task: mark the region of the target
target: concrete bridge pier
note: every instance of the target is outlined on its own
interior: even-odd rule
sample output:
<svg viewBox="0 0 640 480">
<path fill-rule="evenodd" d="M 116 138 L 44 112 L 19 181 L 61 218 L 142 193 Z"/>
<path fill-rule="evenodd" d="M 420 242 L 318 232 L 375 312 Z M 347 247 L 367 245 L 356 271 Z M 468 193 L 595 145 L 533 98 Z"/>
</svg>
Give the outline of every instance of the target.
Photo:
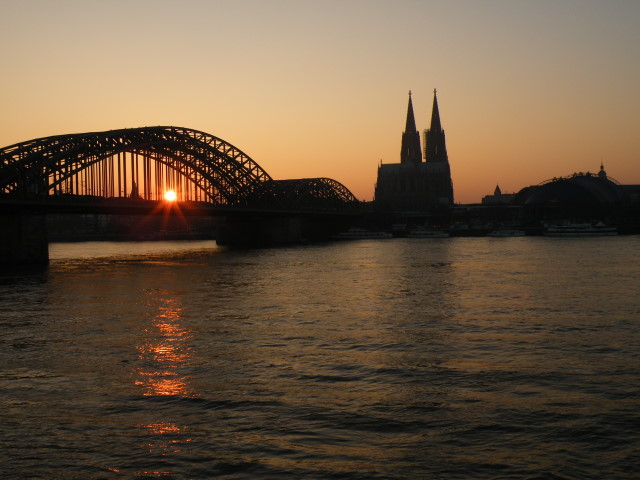
<svg viewBox="0 0 640 480">
<path fill-rule="evenodd" d="M 292 243 L 299 243 L 303 241 L 302 221 L 301 217 L 275 216 L 264 217 L 256 216 L 243 216 L 239 217 L 227 217 L 219 224 L 216 234 L 216 241 L 219 245 L 240 246 L 268 246 Z"/>
<path fill-rule="evenodd" d="M 318 215 L 308 216 L 304 215 L 253 215 L 234 217 L 228 217 L 219 223 L 216 235 L 216 242 L 221 245 L 244 247 L 263 247 L 310 242 L 329 240 L 334 234 L 349 227 L 354 219 L 350 217 L 337 217 L 330 215 L 324 216 Z"/>
<path fill-rule="evenodd" d="M 48 264 L 48 241 L 46 225 L 46 215 L 38 213 L 13 213 L 1 212 L 0 217 L 0 265 L 43 264 Z"/>
</svg>

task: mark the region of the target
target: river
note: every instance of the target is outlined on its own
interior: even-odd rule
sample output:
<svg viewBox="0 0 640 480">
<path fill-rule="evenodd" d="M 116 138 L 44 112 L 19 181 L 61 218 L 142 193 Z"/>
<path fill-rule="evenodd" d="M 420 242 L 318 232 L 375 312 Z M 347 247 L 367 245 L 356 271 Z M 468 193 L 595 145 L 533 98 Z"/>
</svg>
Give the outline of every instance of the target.
<svg viewBox="0 0 640 480">
<path fill-rule="evenodd" d="M 51 244 L 49 268 L 43 272 L 2 272 L 0 282 L 0 478 L 17 479 L 169 478 L 174 479 L 637 479 L 640 441 L 640 235 L 603 238 L 469 238 L 368 240 L 272 249 L 234 250 L 217 247 L 214 241 L 127 243 L 98 242 Z"/>
</svg>

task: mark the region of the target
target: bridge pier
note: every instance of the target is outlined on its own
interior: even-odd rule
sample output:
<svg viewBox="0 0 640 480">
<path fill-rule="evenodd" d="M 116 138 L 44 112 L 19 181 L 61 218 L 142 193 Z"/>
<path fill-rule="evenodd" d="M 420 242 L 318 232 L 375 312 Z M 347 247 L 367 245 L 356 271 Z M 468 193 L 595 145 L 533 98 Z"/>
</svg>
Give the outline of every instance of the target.
<svg viewBox="0 0 640 480">
<path fill-rule="evenodd" d="M 301 217 L 280 217 L 243 216 L 239 217 L 226 217 L 219 225 L 216 234 L 216 241 L 219 245 L 240 246 L 268 246 L 291 243 L 299 243 L 303 241 L 302 221 Z"/>
<path fill-rule="evenodd" d="M 350 225 L 352 221 L 350 217 L 334 218 L 329 215 L 325 217 L 318 215 L 313 216 L 299 215 L 253 215 L 247 216 L 243 215 L 239 217 L 226 217 L 219 225 L 216 234 L 216 242 L 221 245 L 244 247 L 265 247 L 328 240 L 334 234 Z"/>
<path fill-rule="evenodd" d="M 0 265 L 39 264 L 48 264 L 48 242 L 46 224 L 46 215 L 37 213 L 21 214 L 2 212 L 0 216 Z"/>
</svg>

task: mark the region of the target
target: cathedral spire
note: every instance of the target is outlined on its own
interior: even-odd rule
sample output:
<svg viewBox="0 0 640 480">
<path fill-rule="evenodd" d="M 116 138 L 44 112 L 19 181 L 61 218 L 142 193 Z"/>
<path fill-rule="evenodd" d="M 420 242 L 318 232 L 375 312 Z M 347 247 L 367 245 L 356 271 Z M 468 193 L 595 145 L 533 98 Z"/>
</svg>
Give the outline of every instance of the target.
<svg viewBox="0 0 640 480">
<path fill-rule="evenodd" d="M 437 98 L 437 92 L 434 88 L 434 96 L 431 120 L 431 125 L 429 129 L 425 131 L 424 146 L 424 158 L 427 163 L 436 162 L 448 163 L 448 158 L 446 149 L 445 134 L 441 124 Z"/>
<path fill-rule="evenodd" d="M 412 101 L 411 91 L 409 91 L 409 95 L 407 115 L 406 122 L 405 132 L 411 132 L 417 130 L 415 120 L 413 108 Z"/>
<path fill-rule="evenodd" d="M 401 157 L 400 163 L 421 163 L 421 158 L 420 135 L 416 127 L 411 95 L 411 91 L 409 91 L 408 109 L 407 111 L 406 126 L 402 136 Z"/>
<path fill-rule="evenodd" d="M 440 182 L 437 188 L 438 192 L 436 196 L 445 199 L 449 205 L 453 205 L 453 187 L 451 179 L 450 170 L 446 146 L 445 133 L 442 128 L 437 99 L 437 92 L 434 88 L 434 95 L 433 106 L 430 129 L 424 132 L 424 156 L 426 164 L 440 171 Z"/>
<path fill-rule="evenodd" d="M 438 105 L 437 98 L 437 91 L 438 90 L 434 89 L 434 95 L 431 122 L 430 130 L 434 132 L 438 132 L 442 131 Z"/>
</svg>

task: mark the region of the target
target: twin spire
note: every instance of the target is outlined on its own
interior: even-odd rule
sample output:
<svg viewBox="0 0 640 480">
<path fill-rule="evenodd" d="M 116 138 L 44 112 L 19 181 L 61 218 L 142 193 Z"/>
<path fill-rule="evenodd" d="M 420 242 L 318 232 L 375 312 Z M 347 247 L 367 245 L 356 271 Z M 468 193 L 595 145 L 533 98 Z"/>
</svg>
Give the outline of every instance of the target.
<svg viewBox="0 0 640 480">
<path fill-rule="evenodd" d="M 400 163 L 422 163 L 422 152 L 420 144 L 420 135 L 417 129 L 415 119 L 413 108 L 411 91 L 409 91 L 409 97 L 405 131 L 402 136 L 401 159 Z M 428 139 L 434 135 L 443 136 L 443 141 L 438 143 L 444 145 L 444 133 L 441 124 L 437 99 L 437 90 L 434 88 L 434 96 L 430 130 L 425 132 L 425 161 L 436 160 L 437 162 L 440 158 L 431 158 Z M 438 148 L 436 148 L 434 153 L 438 153 Z M 446 150 L 444 150 L 445 159 L 446 161 Z"/>
</svg>

